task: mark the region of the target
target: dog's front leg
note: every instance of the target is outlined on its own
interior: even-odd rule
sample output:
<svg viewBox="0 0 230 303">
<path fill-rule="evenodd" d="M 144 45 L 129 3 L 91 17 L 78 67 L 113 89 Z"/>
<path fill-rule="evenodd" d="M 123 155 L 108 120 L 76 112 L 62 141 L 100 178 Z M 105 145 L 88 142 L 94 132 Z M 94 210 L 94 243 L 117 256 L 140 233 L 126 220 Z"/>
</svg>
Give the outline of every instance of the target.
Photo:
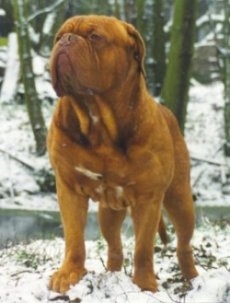
<svg viewBox="0 0 230 303">
<path fill-rule="evenodd" d="M 60 269 L 55 273 L 53 275 L 50 281 L 50 289 L 58 292 L 65 293 L 70 287 L 72 285 L 78 282 L 86 272 L 86 270 L 84 266 L 85 258 L 84 229 L 86 221 L 88 202 L 86 198 L 82 196 L 76 194 L 76 192 L 67 185 L 57 174 L 56 177 L 57 189 L 60 211 L 61 209 L 61 214 L 62 222 L 64 227 L 65 249 L 65 254 L 63 263 Z"/>
<path fill-rule="evenodd" d="M 142 201 L 138 201 L 136 206 L 131 208 L 131 213 L 134 225 L 135 239 L 134 271 L 133 282 L 139 286 L 143 290 L 157 291 L 157 284 L 154 272 L 153 262 L 154 244 L 154 238 L 157 231 L 160 217 L 162 197 L 160 196 L 156 196 L 150 200 Z"/>
</svg>

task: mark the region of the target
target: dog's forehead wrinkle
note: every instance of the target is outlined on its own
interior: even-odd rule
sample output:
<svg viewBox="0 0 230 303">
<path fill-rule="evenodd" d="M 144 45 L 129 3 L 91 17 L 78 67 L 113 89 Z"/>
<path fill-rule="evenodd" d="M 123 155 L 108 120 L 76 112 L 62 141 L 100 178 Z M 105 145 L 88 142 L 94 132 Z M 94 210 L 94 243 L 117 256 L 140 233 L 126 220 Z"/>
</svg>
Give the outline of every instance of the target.
<svg viewBox="0 0 230 303">
<path fill-rule="evenodd" d="M 121 34 L 122 36 L 127 34 L 127 32 L 125 28 L 121 22 L 117 22 L 115 28 L 114 25 L 114 19 L 110 17 L 105 17 L 104 19 L 100 19 L 100 23 L 97 17 L 96 18 L 96 19 L 91 21 L 87 20 L 82 20 L 76 29 L 78 31 L 87 32 L 89 33 L 94 31 L 98 33 L 103 35 L 107 35 L 110 37 L 119 37 L 120 40 L 121 38 Z M 112 22 L 113 26 L 114 27 L 109 26 Z"/>
</svg>

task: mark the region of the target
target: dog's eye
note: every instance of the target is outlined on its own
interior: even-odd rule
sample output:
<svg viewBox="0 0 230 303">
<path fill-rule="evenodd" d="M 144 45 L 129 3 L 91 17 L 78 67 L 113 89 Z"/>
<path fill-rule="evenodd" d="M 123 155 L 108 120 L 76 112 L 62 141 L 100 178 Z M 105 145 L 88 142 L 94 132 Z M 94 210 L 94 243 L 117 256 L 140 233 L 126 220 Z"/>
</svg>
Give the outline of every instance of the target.
<svg viewBox="0 0 230 303">
<path fill-rule="evenodd" d="M 103 37 L 100 35 L 96 33 L 91 33 L 91 35 L 90 33 L 88 37 L 90 41 L 101 41 Z"/>
</svg>

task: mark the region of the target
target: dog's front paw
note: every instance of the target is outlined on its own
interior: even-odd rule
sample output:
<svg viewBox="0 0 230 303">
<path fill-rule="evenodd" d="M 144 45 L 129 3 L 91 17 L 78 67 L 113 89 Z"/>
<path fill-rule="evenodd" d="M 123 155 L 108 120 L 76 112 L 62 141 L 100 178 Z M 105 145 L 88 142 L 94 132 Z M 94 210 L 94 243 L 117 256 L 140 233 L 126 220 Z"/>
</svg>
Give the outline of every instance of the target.
<svg viewBox="0 0 230 303">
<path fill-rule="evenodd" d="M 133 283 L 134 283 L 141 288 L 142 291 L 146 291 L 157 292 L 158 290 L 156 280 L 154 274 L 150 274 L 146 273 L 146 275 L 143 271 L 143 273 L 139 273 L 134 275 L 133 279 Z"/>
<path fill-rule="evenodd" d="M 82 268 L 82 269 L 66 266 L 63 266 L 57 271 L 53 274 L 50 280 L 49 285 L 49 289 L 63 294 L 67 292 L 72 284 L 73 285 L 74 285 L 81 280 L 82 277 L 87 273 L 86 269 Z"/>
</svg>

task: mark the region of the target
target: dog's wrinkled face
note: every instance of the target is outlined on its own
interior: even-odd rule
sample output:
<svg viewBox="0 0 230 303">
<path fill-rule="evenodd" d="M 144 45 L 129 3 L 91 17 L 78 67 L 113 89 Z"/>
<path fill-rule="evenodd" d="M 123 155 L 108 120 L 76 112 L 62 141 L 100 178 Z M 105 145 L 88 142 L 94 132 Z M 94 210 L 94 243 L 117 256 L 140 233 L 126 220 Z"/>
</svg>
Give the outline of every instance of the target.
<svg viewBox="0 0 230 303">
<path fill-rule="evenodd" d="M 115 88 L 119 88 L 124 81 L 132 74 L 139 73 L 143 70 L 144 46 L 143 41 L 139 34 L 131 25 L 112 17 L 98 16 L 79 16 L 71 18 L 65 22 L 59 30 L 56 36 L 55 43 L 51 56 L 50 65 L 53 86 L 58 96 L 66 95 L 103 93 Z"/>
</svg>

